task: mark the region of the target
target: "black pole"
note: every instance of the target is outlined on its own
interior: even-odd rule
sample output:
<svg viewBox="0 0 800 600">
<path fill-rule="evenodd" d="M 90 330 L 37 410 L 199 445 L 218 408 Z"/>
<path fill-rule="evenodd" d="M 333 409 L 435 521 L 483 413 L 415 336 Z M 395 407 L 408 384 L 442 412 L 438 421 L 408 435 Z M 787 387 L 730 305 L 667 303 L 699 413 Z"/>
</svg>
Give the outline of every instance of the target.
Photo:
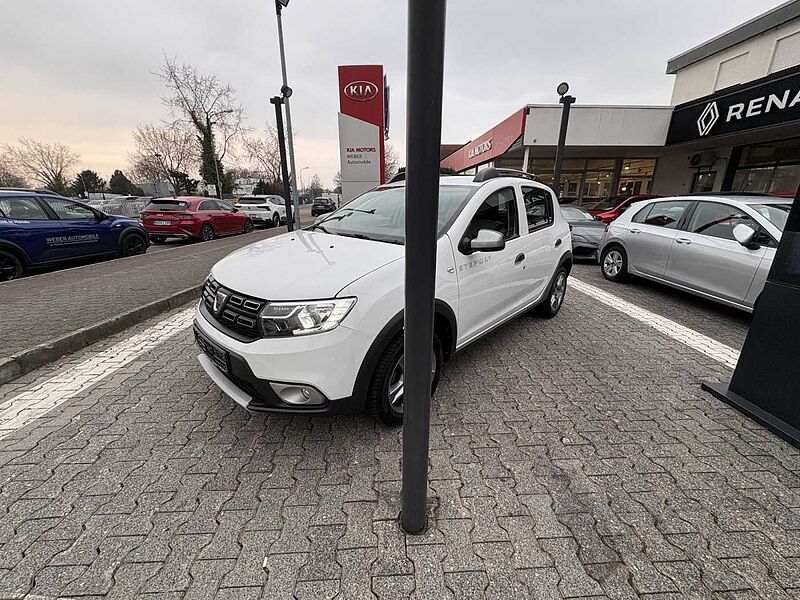
<svg viewBox="0 0 800 600">
<path fill-rule="evenodd" d="M 423 533 L 427 524 L 427 499 L 432 356 L 435 288 L 440 154 L 442 110 L 446 0 L 409 0 L 408 42 L 407 126 L 406 199 L 404 374 L 404 406 L 402 480 L 402 525 L 405 531 L 412 534 Z"/>
<path fill-rule="evenodd" d="M 286 217 L 287 231 L 291 233 L 294 229 L 291 195 L 289 181 L 283 122 L 283 117 L 281 107 L 283 103 L 283 98 L 279 96 L 270 98 L 270 102 L 275 105 L 276 117 L 276 125 L 281 165 L 281 177 L 283 182 L 284 194 L 284 203 L 286 210 Z"/>
<path fill-rule="evenodd" d="M 559 200 L 561 195 L 560 188 L 560 183 L 562 167 L 565 149 L 565 145 L 569 119 L 570 107 L 576 100 L 573 96 L 567 95 L 562 95 L 559 101 L 563 106 L 561 122 L 558 143 L 556 151 L 554 170 L 553 190 Z"/>
</svg>

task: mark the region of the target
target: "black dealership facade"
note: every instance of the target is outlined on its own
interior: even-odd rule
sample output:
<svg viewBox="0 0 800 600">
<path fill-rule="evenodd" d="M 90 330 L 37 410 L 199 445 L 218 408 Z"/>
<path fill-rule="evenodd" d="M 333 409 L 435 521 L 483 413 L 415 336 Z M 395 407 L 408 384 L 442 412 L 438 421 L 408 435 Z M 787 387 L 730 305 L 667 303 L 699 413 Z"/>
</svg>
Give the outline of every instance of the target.
<svg viewBox="0 0 800 600">
<path fill-rule="evenodd" d="M 673 112 L 665 144 L 667 151 L 688 155 L 691 180 L 689 191 L 698 192 L 725 191 L 745 191 L 789 195 L 793 196 L 800 183 L 800 67 L 793 67 L 753 81 L 721 90 L 716 93 L 676 106 Z"/>
</svg>

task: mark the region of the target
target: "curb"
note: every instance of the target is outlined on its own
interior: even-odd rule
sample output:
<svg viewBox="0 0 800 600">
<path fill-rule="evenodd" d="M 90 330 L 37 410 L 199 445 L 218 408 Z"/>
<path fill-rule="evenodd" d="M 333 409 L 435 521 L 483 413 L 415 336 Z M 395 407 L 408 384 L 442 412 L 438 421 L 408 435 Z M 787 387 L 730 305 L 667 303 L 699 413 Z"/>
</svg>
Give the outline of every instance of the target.
<svg viewBox="0 0 800 600">
<path fill-rule="evenodd" d="M 130 311 L 119 314 L 112 318 L 48 341 L 5 358 L 0 358 L 0 385 L 10 382 L 61 357 L 74 352 L 162 313 L 174 309 L 199 298 L 202 285 L 198 285 L 183 290 Z"/>
</svg>

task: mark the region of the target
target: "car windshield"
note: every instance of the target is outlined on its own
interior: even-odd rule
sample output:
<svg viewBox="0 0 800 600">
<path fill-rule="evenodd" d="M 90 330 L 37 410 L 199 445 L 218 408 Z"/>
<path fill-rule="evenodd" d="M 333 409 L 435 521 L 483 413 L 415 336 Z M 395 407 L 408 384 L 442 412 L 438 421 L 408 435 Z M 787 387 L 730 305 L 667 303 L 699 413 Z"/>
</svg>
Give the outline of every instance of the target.
<svg viewBox="0 0 800 600">
<path fill-rule="evenodd" d="M 578 221 L 582 220 L 593 221 L 594 217 L 589 213 L 577 208 L 573 207 L 568 207 L 562 206 L 561 209 L 565 219 L 573 221 Z"/>
<path fill-rule="evenodd" d="M 787 204 L 757 204 L 751 205 L 751 207 L 776 226 L 781 231 L 783 231 L 787 222 L 789 212 L 791 208 L 791 204 L 785 203 Z"/>
<path fill-rule="evenodd" d="M 629 196 L 617 196 L 611 197 L 601 201 L 594 206 L 592 210 L 610 210 L 614 208 L 620 204 L 624 200 Z"/>
<path fill-rule="evenodd" d="M 187 202 L 171 200 L 152 200 L 145 208 L 145 210 L 172 211 L 178 211 L 185 210 L 189 207 Z"/>
<path fill-rule="evenodd" d="M 395 243 L 405 243 L 405 186 L 378 188 L 365 193 L 329 215 L 311 227 L 328 233 Z M 441 236 L 450 225 L 477 188 L 466 186 L 446 185 L 439 188 L 439 203 L 437 236 Z"/>
</svg>

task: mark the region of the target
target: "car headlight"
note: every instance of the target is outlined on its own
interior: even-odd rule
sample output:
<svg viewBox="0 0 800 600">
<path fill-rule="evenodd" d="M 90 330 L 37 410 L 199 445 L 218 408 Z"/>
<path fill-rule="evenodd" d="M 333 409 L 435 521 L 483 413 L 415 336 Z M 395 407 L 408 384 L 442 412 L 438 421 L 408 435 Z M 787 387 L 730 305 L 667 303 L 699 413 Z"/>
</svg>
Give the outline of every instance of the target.
<svg viewBox="0 0 800 600">
<path fill-rule="evenodd" d="M 263 337 L 273 337 L 297 335 L 306 335 L 333 330 L 339 325 L 356 303 L 356 298 L 337 299 L 299 302 L 270 302 L 262 310 L 259 316 L 261 330 Z"/>
</svg>

